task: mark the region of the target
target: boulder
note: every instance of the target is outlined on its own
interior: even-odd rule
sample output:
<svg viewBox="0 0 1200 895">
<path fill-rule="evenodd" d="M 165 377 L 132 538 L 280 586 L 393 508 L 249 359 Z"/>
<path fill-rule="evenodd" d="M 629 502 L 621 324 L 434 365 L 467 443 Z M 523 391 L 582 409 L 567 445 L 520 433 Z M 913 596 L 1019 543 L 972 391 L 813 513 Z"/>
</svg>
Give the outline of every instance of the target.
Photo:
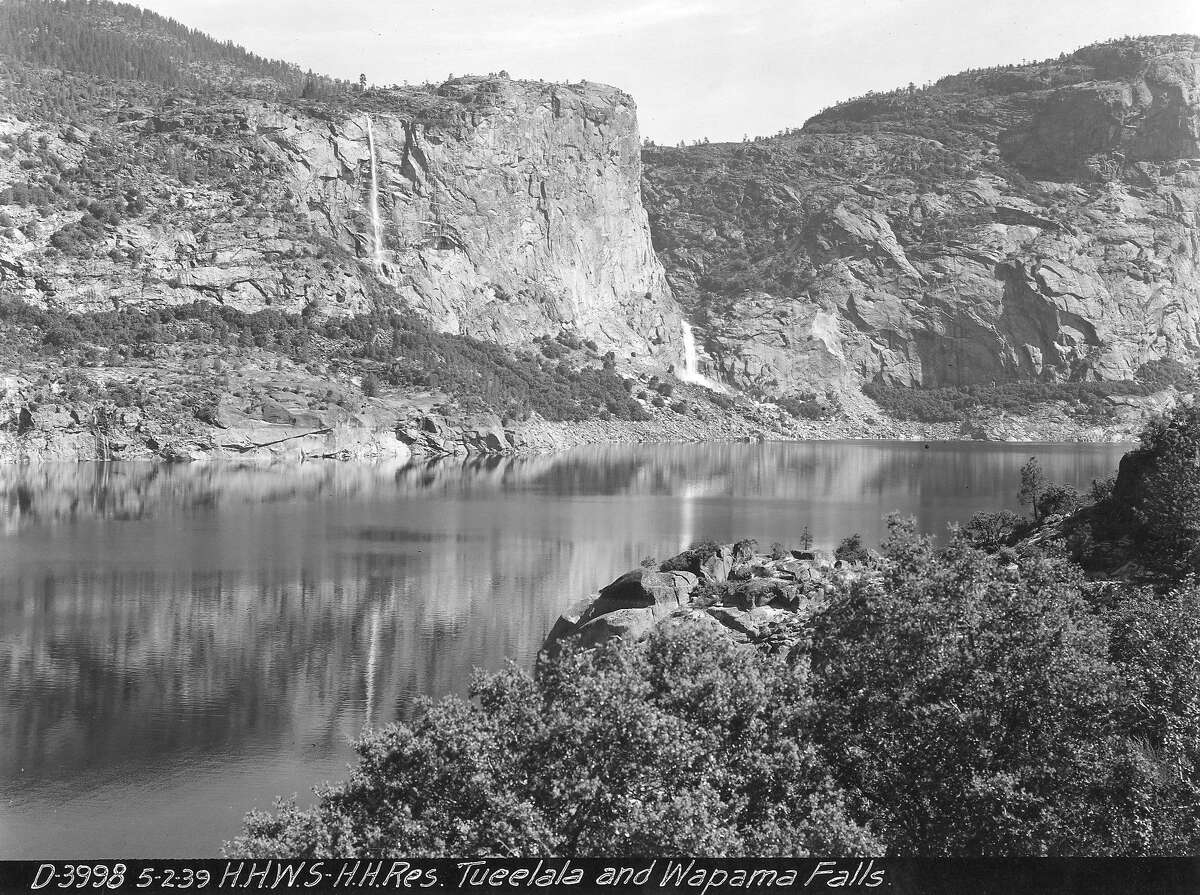
<svg viewBox="0 0 1200 895">
<path fill-rule="evenodd" d="M 708 614 L 726 627 L 738 633 L 751 637 L 756 637 L 759 633 L 759 628 L 751 619 L 749 613 L 743 610 L 726 606 L 714 606 L 707 609 Z"/>
<path fill-rule="evenodd" d="M 575 601 L 569 608 L 559 615 L 551 629 L 544 639 L 542 650 L 552 655 L 557 652 L 561 641 L 575 632 L 583 615 L 592 604 L 597 595 L 592 595 Z"/>
<path fill-rule="evenodd" d="M 712 583 L 721 583 L 727 580 L 733 565 L 732 547 L 725 545 L 706 559 L 700 566 L 700 575 Z"/>
<path fill-rule="evenodd" d="M 488 454 L 503 453 L 509 451 L 509 445 L 499 418 L 489 414 L 480 414 L 469 419 L 462 432 L 462 443 L 470 453 L 481 453 Z"/>
<path fill-rule="evenodd" d="M 753 569 L 750 563 L 743 562 L 734 564 L 730 570 L 728 576 L 728 580 L 737 581 L 743 581 L 748 580 L 753 577 Z"/>
<path fill-rule="evenodd" d="M 294 423 L 293 415 L 285 408 L 281 405 L 274 401 L 268 400 L 262 403 L 258 414 L 259 418 L 266 422 L 279 424 L 290 425 Z"/>
<path fill-rule="evenodd" d="M 593 618 L 578 628 L 580 647 L 587 648 L 604 643 L 614 638 L 637 639 L 650 631 L 658 620 L 668 614 L 656 606 L 652 607 L 619 609 Z"/>
<path fill-rule="evenodd" d="M 661 603 L 680 605 L 685 601 L 697 584 L 697 577 L 689 572 L 658 572 L 645 569 L 636 569 L 624 574 L 601 590 L 597 602 L 604 601 L 614 604 L 623 604 L 633 607 L 649 606 Z"/>
<path fill-rule="evenodd" d="M 723 602 L 727 605 L 733 605 L 745 611 L 761 606 L 772 605 L 794 606 L 798 601 L 799 592 L 796 584 L 777 578 L 755 578 L 739 584 L 727 591 Z"/>
</svg>

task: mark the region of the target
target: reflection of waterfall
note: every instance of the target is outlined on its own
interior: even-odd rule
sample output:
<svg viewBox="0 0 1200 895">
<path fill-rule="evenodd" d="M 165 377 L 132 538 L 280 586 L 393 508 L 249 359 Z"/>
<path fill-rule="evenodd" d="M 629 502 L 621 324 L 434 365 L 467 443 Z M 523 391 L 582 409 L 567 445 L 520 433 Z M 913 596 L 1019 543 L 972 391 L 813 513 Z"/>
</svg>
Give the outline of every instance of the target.
<svg viewBox="0 0 1200 895">
<path fill-rule="evenodd" d="M 366 702 L 365 723 L 369 725 L 373 720 L 375 696 L 376 670 L 379 651 L 378 646 L 381 610 L 377 607 L 373 610 L 370 629 L 368 653 L 366 665 Z"/>
<path fill-rule="evenodd" d="M 676 375 L 681 380 L 702 386 L 715 391 L 725 391 L 718 383 L 704 376 L 699 372 L 694 334 L 690 325 L 685 319 L 681 321 L 684 358 L 684 368 L 682 372 L 677 371 Z"/>
<path fill-rule="evenodd" d="M 681 552 L 689 548 L 696 541 L 695 530 L 695 511 L 694 500 L 699 490 L 702 494 L 704 489 L 696 489 L 688 483 L 679 495 L 680 511 L 680 542 L 679 551 Z"/>
<path fill-rule="evenodd" d="M 369 205 L 373 234 L 373 258 L 376 268 L 382 269 L 384 263 L 381 236 L 381 225 L 378 201 L 378 178 L 376 156 L 373 134 L 372 120 L 368 114 L 366 121 L 370 161 L 370 184 Z"/>
</svg>

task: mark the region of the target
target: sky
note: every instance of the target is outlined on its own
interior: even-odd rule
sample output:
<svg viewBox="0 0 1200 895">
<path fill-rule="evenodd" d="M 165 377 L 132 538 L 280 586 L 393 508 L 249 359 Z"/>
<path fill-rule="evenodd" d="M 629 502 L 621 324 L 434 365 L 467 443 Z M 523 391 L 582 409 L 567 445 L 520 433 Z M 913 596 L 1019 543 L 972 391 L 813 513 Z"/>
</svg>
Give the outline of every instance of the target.
<svg viewBox="0 0 1200 895">
<path fill-rule="evenodd" d="M 800 125 L 823 107 L 865 92 L 930 81 L 965 69 L 1051 57 L 1093 42 L 1129 34 L 1200 33 L 1200 1 L 1181 0 L 719 0 L 424 0 L 134 0 L 149 8 L 266 56 L 284 59 L 319 72 L 355 81 L 362 72 L 372 84 L 441 81 L 451 75 L 507 70 L 514 78 L 604 82 L 623 88 L 637 100 L 642 134 L 662 144 L 707 138 L 715 142 L 769 134 Z"/>
</svg>

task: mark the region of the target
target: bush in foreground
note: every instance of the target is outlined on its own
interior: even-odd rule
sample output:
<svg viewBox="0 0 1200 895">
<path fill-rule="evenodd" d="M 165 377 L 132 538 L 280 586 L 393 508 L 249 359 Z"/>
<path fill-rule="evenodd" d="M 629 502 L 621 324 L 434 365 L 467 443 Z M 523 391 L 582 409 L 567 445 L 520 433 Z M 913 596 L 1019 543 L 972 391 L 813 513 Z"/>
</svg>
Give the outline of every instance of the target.
<svg viewBox="0 0 1200 895">
<path fill-rule="evenodd" d="M 360 760 L 348 782 L 318 791 L 316 807 L 250 814 L 242 836 L 227 846 L 229 856 L 457 856 L 712 855 L 1118 855 L 1195 853 L 1200 845 L 1200 590 L 1192 583 L 1166 594 L 1125 586 L 1101 598 L 1066 558 L 994 556 L 959 537 L 940 553 L 904 523 L 894 522 L 888 541 L 813 620 L 790 660 L 736 643 L 712 624 L 693 620 L 665 623 L 640 642 L 613 641 L 591 652 L 568 648 L 530 674 L 514 667 L 475 679 L 471 700 L 452 698 L 429 704 L 418 720 L 369 733 L 357 746 Z"/>
<path fill-rule="evenodd" d="M 540 666 L 536 677 L 515 667 L 475 678 L 471 702 L 451 697 L 430 705 L 413 725 L 390 725 L 358 742 L 359 763 L 348 782 L 320 791 L 318 804 L 311 811 L 284 805 L 277 814 L 250 814 L 243 835 L 226 847 L 229 856 L 492 856 L 698 854 L 717 856 L 869 853 L 881 848 L 864 826 L 849 820 L 829 771 L 808 736 L 814 709 L 805 671 L 782 660 L 736 646 L 710 625 L 682 622 L 662 627 L 638 644 L 614 642 L 587 654 L 568 649 Z"/>
<path fill-rule="evenodd" d="M 844 787 L 862 798 L 858 807 L 894 853 L 932 855 L 1020 855 L 1125 853 L 1143 848 L 1117 825 L 1130 810 L 1115 771 L 1126 768 L 1126 737 L 1122 728 L 1124 675 L 1109 658 L 1108 630 L 1084 597 L 1082 577 L 1068 562 L 1034 557 L 1014 569 L 959 539 L 941 554 L 905 526 L 897 523 L 883 548 L 882 579 L 859 579 L 813 620 L 814 697 L 822 716 L 816 735 Z"/>
</svg>

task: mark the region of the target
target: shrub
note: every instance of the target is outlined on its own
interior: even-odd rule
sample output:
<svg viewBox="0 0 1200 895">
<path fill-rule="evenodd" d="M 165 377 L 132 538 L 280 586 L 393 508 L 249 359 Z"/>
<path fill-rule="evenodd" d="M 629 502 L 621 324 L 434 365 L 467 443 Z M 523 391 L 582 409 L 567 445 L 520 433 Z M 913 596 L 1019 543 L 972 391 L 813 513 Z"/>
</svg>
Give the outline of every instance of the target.
<svg viewBox="0 0 1200 895">
<path fill-rule="evenodd" d="M 979 413 L 1003 413 L 1028 415 L 1047 402 L 1065 402 L 1076 417 L 1093 422 L 1102 422 L 1111 416 L 1111 408 L 1106 398 L 1110 396 L 1138 396 L 1150 394 L 1159 387 L 1145 381 L 1040 382 L 1020 381 L 987 386 L 980 385 L 921 388 L 890 386 L 874 382 L 864 384 L 862 391 L 894 418 L 931 422 L 957 422 L 966 420 Z"/>
<path fill-rule="evenodd" d="M 842 797 L 806 736 L 814 711 L 804 670 L 758 651 L 743 649 L 709 626 L 685 622 L 660 627 L 639 643 L 615 640 L 590 652 L 566 648 L 532 675 L 515 667 L 474 679 L 471 702 L 452 697 L 429 705 L 413 724 L 390 725 L 356 743 L 359 761 L 347 782 L 318 790 L 318 803 L 307 811 L 285 804 L 276 814 L 250 813 L 242 836 L 225 846 L 228 856 L 376 856 L 384 854 L 468 857 L 494 855 L 570 857 L 592 855 L 699 854 L 710 856 L 875 853 L 880 847 L 863 825 L 846 821 Z"/>
<path fill-rule="evenodd" d="M 733 546 L 733 560 L 736 562 L 746 562 L 752 560 L 757 550 L 757 541 L 754 539 L 743 539 L 736 542 Z"/>
<path fill-rule="evenodd" d="M 550 420 L 576 421 L 595 418 L 603 411 L 618 419 L 645 420 L 650 417 L 639 403 L 629 397 L 626 381 L 614 369 L 553 363 L 530 355 L 516 356 L 504 346 L 432 330 L 414 314 L 380 308 L 365 314 L 319 322 L 310 314 L 288 314 L 270 308 L 250 314 L 202 300 L 189 305 L 145 311 L 135 310 L 74 315 L 37 309 L 12 298 L 0 304 L 0 317 L 19 320 L 44 335 L 57 328 L 78 332 L 77 340 L 108 348 L 183 340 L 209 345 L 237 344 L 273 350 L 301 364 L 309 358 L 314 342 L 319 343 L 341 364 L 361 370 L 368 389 L 372 375 L 378 388 L 384 379 L 394 385 L 442 389 L 470 408 L 487 409 L 511 419 L 524 419 L 533 411 Z M 75 344 L 64 333 L 51 336 L 45 343 L 56 348 Z M 64 243 L 69 250 L 82 252 L 89 249 Z M 65 227 L 57 236 L 66 239 L 72 231 Z"/>
<path fill-rule="evenodd" d="M 1191 380 L 1194 374 L 1191 368 L 1179 361 L 1169 358 L 1161 358 L 1142 363 L 1135 373 L 1135 379 L 1156 387 L 1183 386 Z"/>
<path fill-rule="evenodd" d="M 859 563 L 864 562 L 869 558 L 870 554 L 863 541 L 861 534 L 855 533 L 844 538 L 835 550 L 835 558 L 850 563 Z"/>
<path fill-rule="evenodd" d="M 660 567 L 660 571 L 688 571 L 698 575 L 702 566 L 708 559 L 720 550 L 720 545 L 710 540 L 694 542 L 688 549 L 664 561 Z"/>
<path fill-rule="evenodd" d="M 1018 502 L 1023 506 L 1028 506 L 1033 509 L 1035 520 L 1040 520 L 1039 500 L 1046 486 L 1045 476 L 1041 466 L 1036 457 L 1030 457 L 1020 470 L 1020 486 L 1018 492 Z"/>
<path fill-rule="evenodd" d="M 822 401 L 815 396 L 787 396 L 776 399 L 777 405 L 794 417 L 816 420 L 827 418 L 837 413 L 828 403 Z"/>
<path fill-rule="evenodd" d="M 1007 509 L 995 512 L 980 512 L 975 514 L 959 532 L 973 547 L 994 552 L 1004 546 L 1009 545 L 1029 527 L 1029 520 Z"/>
<path fill-rule="evenodd" d="M 1145 769 L 1138 801 L 1154 810 L 1126 809 L 1132 839 L 1140 839 L 1138 851 L 1145 854 L 1193 854 L 1200 839 L 1200 591 L 1194 581 L 1160 595 L 1146 589 L 1127 589 L 1109 616 L 1111 657 L 1125 675 L 1131 703 L 1137 707 L 1131 716 L 1129 763 Z"/>
<path fill-rule="evenodd" d="M 880 579 L 860 578 L 837 594 L 829 608 L 813 618 L 812 657 L 815 696 L 822 715 L 815 733 L 842 784 L 860 795 L 858 820 L 870 817 L 893 853 L 928 855 L 1045 855 L 1139 853 L 1150 847 L 1144 834 L 1160 811 L 1157 801 L 1139 795 L 1154 786 L 1152 769 L 1131 759 L 1125 712 L 1129 709 L 1121 667 L 1110 660 L 1106 627 L 1085 596 L 1081 574 L 1067 562 L 1034 556 L 1022 560 L 1015 580 L 997 559 L 958 540 L 941 554 L 904 524 L 892 522 Z"/>
<path fill-rule="evenodd" d="M 1141 547 L 1140 556 L 1148 566 L 1170 576 L 1180 578 L 1189 573 L 1200 573 L 1200 467 L 1195 460 L 1200 454 L 1200 404 L 1182 404 L 1149 422 L 1142 433 L 1140 446 L 1122 459 L 1110 502 L 1101 510 L 1116 520 L 1127 520 L 1129 534 L 1133 535 Z"/>
<path fill-rule="evenodd" d="M 1071 487 L 1059 484 L 1051 484 L 1043 490 L 1038 499 L 1038 510 L 1042 519 L 1052 515 L 1068 515 L 1076 511 L 1080 505 L 1080 500 L 1076 491 Z"/>
</svg>

